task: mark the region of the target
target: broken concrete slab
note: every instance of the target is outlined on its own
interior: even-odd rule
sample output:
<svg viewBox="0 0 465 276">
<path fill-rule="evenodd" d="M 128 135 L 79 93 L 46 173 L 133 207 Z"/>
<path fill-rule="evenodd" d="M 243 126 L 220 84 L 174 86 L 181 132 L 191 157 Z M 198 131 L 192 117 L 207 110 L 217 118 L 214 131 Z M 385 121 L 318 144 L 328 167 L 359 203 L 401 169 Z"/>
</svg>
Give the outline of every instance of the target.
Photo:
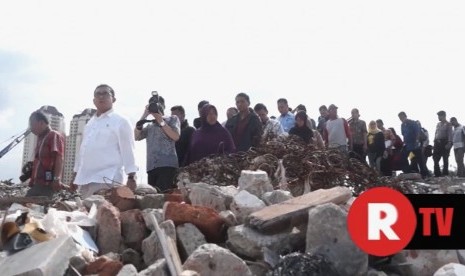
<svg viewBox="0 0 465 276">
<path fill-rule="evenodd" d="M 290 199 L 281 203 L 269 206 L 266 207 L 249 215 L 249 216 L 246 220 L 246 225 L 263 232 L 273 232 L 280 231 L 287 228 L 305 223 L 308 221 L 308 210 L 318 205 L 331 202 L 335 204 L 344 204 L 347 200 L 351 198 L 352 194 L 349 188 L 340 186 L 329 189 L 320 189 L 301 196 Z"/>
<path fill-rule="evenodd" d="M 230 209 L 236 217 L 238 223 L 240 224 L 244 223 L 245 219 L 252 213 L 259 210 L 263 209 L 266 205 L 260 198 L 252 194 L 245 190 L 243 190 L 234 196 L 233 201 L 231 204 Z"/>
<path fill-rule="evenodd" d="M 68 267 L 70 258 L 78 254 L 79 250 L 71 236 L 61 236 L 54 239 L 34 245 L 29 248 L 14 254 L 4 259 L 0 262 L 0 275 L 19 275 L 38 276 L 59 275 L 63 275 L 65 271 Z"/>
<path fill-rule="evenodd" d="M 122 267 L 122 268 L 118 273 L 116 276 L 138 276 L 138 272 L 135 266 L 131 264 L 127 264 Z"/>
<path fill-rule="evenodd" d="M 186 259 L 200 246 L 207 243 L 204 235 L 200 232 L 196 226 L 190 223 L 186 223 L 176 227 L 176 232 L 178 240 L 178 246 L 180 250 L 181 255 L 184 260 Z"/>
<path fill-rule="evenodd" d="M 235 276 L 239 275 L 247 276 L 252 274 L 244 261 L 229 250 L 221 247 L 215 244 L 204 244 L 196 249 L 189 257 L 183 265 L 183 270 L 192 270 L 203 276 L 213 276 L 217 275 L 228 276 Z"/>
<path fill-rule="evenodd" d="M 293 198 L 293 197 L 290 191 L 279 190 L 275 190 L 273 191 L 264 193 L 261 198 L 265 203 L 265 204 L 269 206 L 270 205 L 277 204 Z"/>
<path fill-rule="evenodd" d="M 455 263 L 450 263 L 443 266 L 435 272 L 433 276 L 458 276 L 465 275 L 465 266 L 461 264 Z"/>
<path fill-rule="evenodd" d="M 279 233 L 267 235 L 259 232 L 244 225 L 237 225 L 239 226 L 230 227 L 227 232 L 228 236 L 227 245 L 233 252 L 241 256 L 248 257 L 252 259 L 263 259 L 263 251 L 265 247 L 279 254 L 291 252 L 297 248 L 305 242 L 305 233 L 299 231 L 295 228 L 291 231 L 286 231 Z"/>
<path fill-rule="evenodd" d="M 170 274 L 166 260 L 163 258 L 161 258 L 144 270 L 139 273 L 138 276 L 169 276 L 172 274 Z"/>
<path fill-rule="evenodd" d="M 238 184 L 239 190 L 245 190 L 261 199 L 264 193 L 273 191 L 273 187 L 266 172 L 261 170 L 254 171 L 248 170 L 242 170 L 240 176 L 238 180 Z"/>
<path fill-rule="evenodd" d="M 150 236 L 143 240 L 142 245 L 143 259 L 145 264 L 148 266 L 152 265 L 157 260 L 164 257 L 163 249 L 159 238 L 155 230 L 150 235 Z M 176 242 L 176 230 L 173 221 L 168 220 L 159 224 L 161 229 L 163 229 L 166 234 Z"/>
<path fill-rule="evenodd" d="M 223 187 L 221 186 L 211 185 L 204 183 L 190 183 L 188 186 L 190 190 L 189 197 L 191 204 L 195 206 L 203 206 L 212 208 L 219 212 L 226 210 L 228 210 L 231 203 L 234 195 L 238 193 L 238 189 L 233 186 L 227 186 Z"/>
<path fill-rule="evenodd" d="M 347 228 L 347 213 L 341 207 L 332 203 L 329 203 L 313 207 L 308 213 L 308 222 L 306 240 L 306 252 L 314 253 L 318 253 L 326 256 L 329 261 L 333 263 L 339 275 L 366 275 L 368 268 L 368 255 L 355 245 L 349 235 Z"/>
</svg>

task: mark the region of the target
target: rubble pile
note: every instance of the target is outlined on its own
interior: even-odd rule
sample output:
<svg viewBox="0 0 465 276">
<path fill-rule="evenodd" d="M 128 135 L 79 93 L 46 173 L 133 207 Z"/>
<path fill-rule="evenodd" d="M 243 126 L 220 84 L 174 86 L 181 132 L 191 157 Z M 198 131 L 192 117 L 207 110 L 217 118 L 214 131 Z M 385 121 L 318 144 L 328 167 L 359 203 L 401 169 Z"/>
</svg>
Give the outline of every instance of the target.
<svg viewBox="0 0 465 276">
<path fill-rule="evenodd" d="M 449 270 L 462 271 L 465 267 L 465 250 L 405 250 L 398 254 L 385 258 L 376 258 L 363 252 L 352 242 L 347 231 L 347 213 L 355 197 L 369 187 L 388 186 L 406 193 L 464 193 L 462 180 L 455 178 L 436 178 L 426 183 L 416 174 L 407 174 L 391 178 L 378 178 L 375 172 L 353 159 L 347 158 L 335 151 L 315 150 L 289 138 L 270 141 L 246 153 L 221 156 L 212 156 L 183 169 L 178 178 L 178 189 L 169 194 L 161 194 L 148 185 L 140 184 L 134 192 L 125 186 L 119 186 L 82 200 L 64 191 L 52 200 L 21 197 L 27 188 L 16 186 L 1 186 L 1 214 L 0 275 L 121 275 L 259 275 L 263 276 L 294 275 L 423 275 L 445 275 Z"/>
<path fill-rule="evenodd" d="M 266 171 L 274 188 L 289 190 L 293 196 L 300 196 L 306 191 L 321 189 L 326 189 L 337 186 L 345 186 L 350 188 L 356 197 L 366 189 L 378 186 L 388 186 L 404 193 L 426 193 L 427 187 L 418 186 L 413 183 L 406 183 L 390 177 L 379 177 L 376 171 L 361 162 L 355 158 L 351 158 L 337 150 L 318 150 L 312 145 L 305 144 L 294 136 L 285 136 L 262 141 L 260 146 L 249 151 L 226 155 L 215 155 L 207 157 L 181 169 L 178 177 L 178 181 L 191 182 L 201 182 L 220 186 L 237 185 L 242 170 L 261 170 Z"/>
</svg>

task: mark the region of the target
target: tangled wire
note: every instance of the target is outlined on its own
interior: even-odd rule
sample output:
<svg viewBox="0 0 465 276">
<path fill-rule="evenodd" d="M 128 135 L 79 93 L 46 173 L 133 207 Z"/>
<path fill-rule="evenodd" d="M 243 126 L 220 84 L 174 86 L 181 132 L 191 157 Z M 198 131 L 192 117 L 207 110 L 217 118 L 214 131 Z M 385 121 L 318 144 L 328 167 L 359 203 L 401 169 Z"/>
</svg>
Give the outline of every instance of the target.
<svg viewBox="0 0 465 276">
<path fill-rule="evenodd" d="M 337 150 L 320 150 L 311 145 L 306 144 L 298 137 L 291 135 L 286 137 L 270 138 L 266 139 L 257 147 L 244 152 L 226 155 L 215 155 L 207 157 L 181 169 L 178 175 L 178 181 L 185 181 L 187 176 L 189 182 L 202 182 L 222 186 L 231 185 L 236 186 L 242 170 L 262 170 L 266 172 L 275 188 L 287 189 L 295 196 L 301 195 L 306 191 L 321 189 L 326 189 L 336 186 L 346 186 L 350 188 L 355 196 L 370 187 L 383 186 L 390 186 L 402 192 L 408 193 L 408 187 L 401 186 L 397 180 L 389 178 L 380 178 L 377 172 L 365 164 Z"/>
</svg>

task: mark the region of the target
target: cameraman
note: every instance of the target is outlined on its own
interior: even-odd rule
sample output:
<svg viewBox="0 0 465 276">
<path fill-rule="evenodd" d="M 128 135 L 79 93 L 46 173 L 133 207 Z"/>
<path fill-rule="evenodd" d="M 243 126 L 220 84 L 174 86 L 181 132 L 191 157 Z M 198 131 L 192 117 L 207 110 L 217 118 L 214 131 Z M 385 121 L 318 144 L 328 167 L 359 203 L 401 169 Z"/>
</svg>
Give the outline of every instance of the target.
<svg viewBox="0 0 465 276">
<path fill-rule="evenodd" d="M 45 114 L 40 111 L 35 111 L 30 116 L 29 121 L 31 132 L 37 136 L 37 141 L 36 145 L 31 177 L 29 184 L 30 188 L 27 192 L 26 197 L 35 196 L 42 196 L 53 197 L 53 195 L 64 187 L 63 183 L 61 181 L 61 177 L 63 169 L 64 143 L 64 137 L 56 131 L 51 129 L 49 125 L 49 121 Z"/>
<path fill-rule="evenodd" d="M 147 105 L 141 118 L 137 123 L 134 132 L 136 141 L 146 139 L 147 147 L 147 162 L 146 166 L 148 177 L 148 182 L 151 186 L 155 187 L 161 192 L 174 188 L 174 178 L 177 172 L 179 165 L 175 146 L 175 142 L 179 140 L 180 134 L 180 123 L 177 116 L 164 116 L 165 102 L 161 96 L 156 96 L 155 100 L 153 96 L 149 101 L 149 105 Z M 143 127 L 144 123 L 149 121 L 145 119 L 151 114 L 154 118 L 149 124 Z"/>
</svg>

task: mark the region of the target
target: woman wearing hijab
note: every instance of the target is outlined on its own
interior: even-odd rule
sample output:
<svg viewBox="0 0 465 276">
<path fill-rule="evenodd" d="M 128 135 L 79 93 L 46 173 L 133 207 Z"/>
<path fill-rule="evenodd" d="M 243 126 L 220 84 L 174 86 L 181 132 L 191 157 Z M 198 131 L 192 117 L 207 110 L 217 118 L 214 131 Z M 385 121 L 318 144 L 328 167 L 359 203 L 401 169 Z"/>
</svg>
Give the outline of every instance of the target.
<svg viewBox="0 0 465 276">
<path fill-rule="evenodd" d="M 210 104 L 206 104 L 201 108 L 200 115 L 201 124 L 200 128 L 195 131 L 192 138 L 187 157 L 187 164 L 190 164 L 212 154 L 226 154 L 235 152 L 236 150 L 231 134 L 217 121 L 218 115 L 216 107 Z"/>
<path fill-rule="evenodd" d="M 313 138 L 314 134 L 312 129 L 308 126 L 307 121 L 308 121 L 308 117 L 305 111 L 298 111 L 296 115 L 295 116 L 295 125 L 289 131 L 289 135 L 295 135 L 300 137 L 307 144 L 313 144 Z"/>
</svg>

